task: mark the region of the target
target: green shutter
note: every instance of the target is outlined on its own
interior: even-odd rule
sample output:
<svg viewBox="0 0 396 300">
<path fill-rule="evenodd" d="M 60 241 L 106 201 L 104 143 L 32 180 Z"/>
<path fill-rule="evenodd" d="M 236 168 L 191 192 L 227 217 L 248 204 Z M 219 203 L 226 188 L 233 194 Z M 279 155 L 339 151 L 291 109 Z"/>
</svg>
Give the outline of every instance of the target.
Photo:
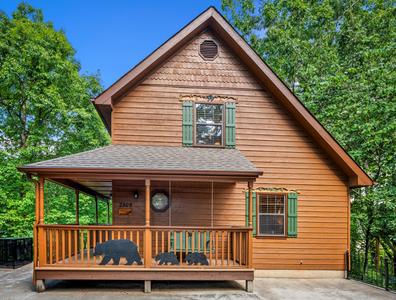
<svg viewBox="0 0 396 300">
<path fill-rule="evenodd" d="M 252 196 L 253 212 L 252 220 L 253 230 L 253 236 L 255 236 L 257 232 L 257 228 L 256 205 L 256 192 L 252 192 Z M 247 190 L 245 193 L 245 220 L 246 228 L 249 224 L 248 225 L 249 216 L 249 193 Z"/>
<path fill-rule="evenodd" d="M 235 115 L 236 107 L 235 103 L 231 102 L 227 102 L 225 105 L 226 113 L 226 117 L 225 115 L 226 120 L 225 137 L 225 146 L 228 148 L 235 148 L 236 143 L 235 138 Z"/>
<path fill-rule="evenodd" d="M 182 116 L 182 142 L 183 146 L 192 146 L 193 144 L 193 105 L 192 101 L 183 101 Z"/>
<path fill-rule="evenodd" d="M 288 236 L 291 237 L 297 237 L 297 193 L 289 193 L 288 196 Z"/>
</svg>

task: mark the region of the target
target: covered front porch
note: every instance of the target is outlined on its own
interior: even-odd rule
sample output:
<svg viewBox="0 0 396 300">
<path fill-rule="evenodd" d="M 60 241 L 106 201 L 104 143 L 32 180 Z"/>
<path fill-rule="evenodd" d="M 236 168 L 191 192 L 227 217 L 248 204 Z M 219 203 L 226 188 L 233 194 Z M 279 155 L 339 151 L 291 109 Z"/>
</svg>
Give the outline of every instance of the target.
<svg viewBox="0 0 396 300">
<path fill-rule="evenodd" d="M 36 184 L 36 221 L 34 229 L 35 252 L 34 259 L 34 280 L 39 291 L 44 290 L 44 279 L 112 280 L 145 280 L 145 291 L 149 293 L 152 280 L 246 280 L 247 290 L 251 290 L 254 273 L 252 266 L 252 189 L 254 180 L 260 173 L 239 151 L 224 149 L 194 149 L 163 147 L 109 146 L 94 154 L 90 152 L 26 166 L 20 169 L 29 175 Z M 44 185 L 47 180 L 76 189 L 76 224 L 44 224 Z M 81 192 L 95 197 L 96 202 L 102 200 L 112 204 L 112 225 L 79 225 L 79 196 Z M 232 222 L 237 216 L 224 214 L 228 189 L 241 189 L 240 207 L 248 222 Z M 157 211 L 152 203 L 153 195 L 158 192 L 166 194 L 169 202 L 167 211 Z M 132 258 L 116 252 L 121 242 L 136 248 L 136 255 Z M 111 245 L 110 250 L 101 253 L 99 245 Z M 123 160 L 125 164 L 121 167 L 113 167 Z M 248 200 L 245 205 L 245 192 Z"/>
</svg>

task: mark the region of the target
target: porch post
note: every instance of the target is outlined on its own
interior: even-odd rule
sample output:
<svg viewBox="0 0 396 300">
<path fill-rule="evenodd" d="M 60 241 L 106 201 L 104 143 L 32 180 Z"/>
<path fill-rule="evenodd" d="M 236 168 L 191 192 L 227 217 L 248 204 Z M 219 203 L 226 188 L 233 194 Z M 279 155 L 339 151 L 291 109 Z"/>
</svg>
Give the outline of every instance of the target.
<svg viewBox="0 0 396 300">
<path fill-rule="evenodd" d="M 46 232 L 44 228 L 40 227 L 39 226 L 38 234 L 38 238 L 39 266 L 41 267 L 45 265 L 46 263 L 46 235 L 45 237 Z M 38 183 L 38 216 L 39 214 L 38 224 L 44 224 L 44 187 L 45 179 L 42 177 L 40 177 Z"/>
<path fill-rule="evenodd" d="M 33 233 L 34 251 L 34 256 L 33 260 L 34 266 L 34 270 L 38 265 L 38 230 L 37 225 L 39 222 L 40 218 L 39 214 L 40 212 L 39 197 L 40 189 L 39 185 L 39 181 L 35 180 L 34 179 L 35 189 L 35 220 Z M 35 277 L 35 273 L 33 271 L 33 277 Z M 35 283 L 35 278 L 33 278 L 33 282 Z"/>
<path fill-rule="evenodd" d="M 145 233 L 144 262 L 146 268 L 148 268 L 151 266 L 152 252 L 152 241 L 150 225 L 150 188 L 151 190 L 150 184 L 150 180 L 146 178 L 145 183 Z"/>
<path fill-rule="evenodd" d="M 76 204 L 75 202 L 76 206 L 76 212 L 75 214 L 76 218 L 75 222 L 78 226 L 79 224 L 79 190 L 75 190 L 75 195 L 76 199 L 75 197 Z"/>
<path fill-rule="evenodd" d="M 35 180 L 34 179 L 35 187 L 35 224 L 38 224 L 40 220 L 40 182 Z"/>
<path fill-rule="evenodd" d="M 150 181 L 151 180 L 147 179 L 145 181 L 145 224 L 146 226 L 150 226 Z"/>
<path fill-rule="evenodd" d="M 96 225 L 98 225 L 98 199 L 96 195 L 95 197 L 95 213 Z"/>
<path fill-rule="evenodd" d="M 249 209 L 248 224 L 249 228 L 252 228 L 253 212 L 253 197 L 252 192 L 253 186 L 253 182 L 249 181 L 248 183 L 249 203 Z M 251 230 L 248 235 L 248 268 L 252 268 L 253 264 L 253 231 Z M 252 284 L 247 281 L 246 282 L 246 287 L 247 291 L 251 291 L 252 289 Z"/>
</svg>

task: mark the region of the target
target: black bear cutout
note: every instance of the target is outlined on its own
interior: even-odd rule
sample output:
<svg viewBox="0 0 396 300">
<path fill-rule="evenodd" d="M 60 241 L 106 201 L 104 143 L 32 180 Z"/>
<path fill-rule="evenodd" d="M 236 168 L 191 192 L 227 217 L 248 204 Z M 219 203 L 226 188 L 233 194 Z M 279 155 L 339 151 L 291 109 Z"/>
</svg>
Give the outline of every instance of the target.
<svg viewBox="0 0 396 300">
<path fill-rule="evenodd" d="M 109 263 L 112 258 L 113 262 L 113 265 L 119 265 L 120 259 L 121 257 L 125 257 L 127 261 L 127 265 L 132 265 L 135 261 L 138 265 L 142 265 L 142 262 L 138 252 L 136 244 L 129 240 L 123 239 L 118 240 L 110 240 L 96 245 L 94 253 L 94 256 L 104 255 L 100 265 L 105 265 Z"/>
<path fill-rule="evenodd" d="M 194 252 L 193 253 L 189 252 L 186 257 L 186 262 L 190 265 L 194 264 L 195 265 L 199 264 L 204 265 L 209 265 L 206 255 L 204 253 Z"/>
<path fill-rule="evenodd" d="M 164 265 L 162 264 L 169 265 L 167 264 L 174 265 L 179 265 L 179 262 L 177 258 L 173 252 L 165 252 L 159 254 L 155 257 L 155 261 L 160 265 Z"/>
</svg>

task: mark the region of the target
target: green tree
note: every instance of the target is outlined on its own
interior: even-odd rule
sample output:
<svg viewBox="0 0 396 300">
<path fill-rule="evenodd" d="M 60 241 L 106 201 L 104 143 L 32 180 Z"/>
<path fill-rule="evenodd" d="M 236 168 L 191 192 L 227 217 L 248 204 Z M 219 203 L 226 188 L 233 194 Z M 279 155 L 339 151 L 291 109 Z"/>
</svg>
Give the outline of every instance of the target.
<svg viewBox="0 0 396 300">
<path fill-rule="evenodd" d="M 108 134 L 89 100 L 102 90 L 97 75 L 80 75 L 80 64 L 75 60 L 75 52 L 62 31 L 55 30 L 52 23 L 45 21 L 41 11 L 22 2 L 10 17 L 0 12 L 0 202 L 0 235 L 10 236 L 31 235 L 31 230 L 34 219 L 34 189 L 32 184 L 15 168 L 19 165 L 73 153 L 94 148 L 108 143 Z M 52 203 L 49 218 L 55 221 L 70 221 L 67 213 L 58 208 L 64 202 L 73 202 L 71 194 L 66 198 L 58 197 L 58 187 L 49 186 L 46 201 Z M 87 197 L 83 197 L 82 202 L 91 200 Z"/>
<path fill-rule="evenodd" d="M 222 7 L 230 21 L 257 52 L 294 92 L 360 165 L 369 173 L 376 183 L 372 188 L 356 189 L 352 192 L 352 242 L 354 249 L 364 249 L 366 267 L 369 251 L 375 238 L 379 240 L 387 255 L 394 260 L 396 267 L 396 228 L 395 215 L 396 199 L 395 195 L 396 183 L 396 39 L 396 8 L 392 0 L 337 0 L 315 1 L 293 0 L 222 0 Z"/>
</svg>

